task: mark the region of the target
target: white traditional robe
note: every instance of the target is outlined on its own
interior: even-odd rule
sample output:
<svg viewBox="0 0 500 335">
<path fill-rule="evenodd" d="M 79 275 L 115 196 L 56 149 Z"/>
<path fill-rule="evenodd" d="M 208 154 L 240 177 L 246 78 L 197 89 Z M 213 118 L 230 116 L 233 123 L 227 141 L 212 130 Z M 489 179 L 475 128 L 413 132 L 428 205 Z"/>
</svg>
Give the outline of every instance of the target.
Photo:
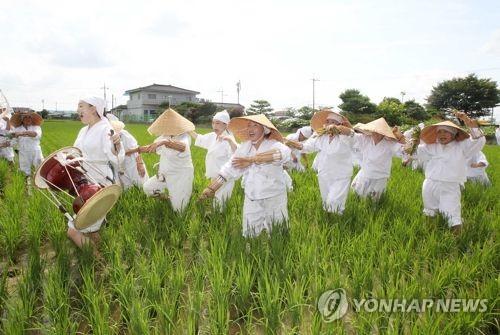
<svg viewBox="0 0 500 335">
<path fill-rule="evenodd" d="M 113 154 L 113 144 L 110 137 L 112 127 L 107 119 L 105 117 L 90 127 L 87 125 L 80 130 L 73 145 L 81 150 L 84 159 L 82 165 L 85 170 L 87 170 L 87 174 L 90 178 L 89 182 L 96 182 L 104 186 L 108 186 L 113 184 L 114 176 L 111 166 L 113 165 L 117 166 L 118 160 L 123 160 L 124 156 L 124 150 L 122 145 L 118 154 Z M 83 233 L 95 232 L 99 230 L 105 218 L 103 217 L 90 226 L 79 231 Z M 70 228 L 76 229 L 71 221 L 67 222 Z"/>
<path fill-rule="evenodd" d="M 185 144 L 185 150 L 182 152 L 169 148 L 163 145 L 157 148 L 156 153 L 161 156 L 157 175 L 150 178 L 144 183 L 143 188 L 146 194 L 150 196 L 160 195 L 167 188 L 173 209 L 177 211 L 182 211 L 188 204 L 191 196 L 194 176 L 194 171 L 190 149 L 191 140 L 188 134 L 185 133 L 177 136 L 160 136 L 154 141 L 157 142 L 169 139 L 181 142 Z"/>
<path fill-rule="evenodd" d="M 344 211 L 349 190 L 350 180 L 353 170 L 353 147 L 355 140 L 353 136 L 337 135 L 332 137 L 328 135 L 313 136 L 304 142 L 302 151 L 306 153 L 318 152 L 315 161 L 315 169 L 318 175 L 318 181 L 324 209 L 329 212 L 340 213 Z"/>
<path fill-rule="evenodd" d="M 231 146 L 226 140 L 219 140 L 217 135 L 214 131 L 207 134 L 198 134 L 195 141 L 195 146 L 196 146 L 206 149 L 207 153 L 205 161 L 205 176 L 212 180 L 216 178 L 223 165 L 229 161 L 233 153 Z M 215 194 L 215 204 L 217 208 L 222 209 L 227 201 L 231 196 L 234 186 L 234 179 L 225 183 Z M 227 131 L 225 135 L 228 135 Z"/>
<path fill-rule="evenodd" d="M 356 146 L 361 150 L 362 158 L 360 169 L 352 182 L 351 186 L 355 193 L 362 197 L 370 197 L 376 200 L 380 198 L 386 188 L 387 182 L 391 172 L 392 162 L 392 158 L 396 156 L 401 156 L 402 152 L 403 146 L 395 140 L 391 140 L 384 137 L 379 143 L 375 144 L 372 136 L 363 134 L 355 134 Z"/>
<path fill-rule="evenodd" d="M 478 182 L 486 186 L 492 185 L 486 172 L 486 168 L 487 168 L 489 164 L 483 152 L 479 151 L 470 157 L 466 164 L 467 166 L 467 180 L 469 181 Z M 480 162 L 486 165 L 483 167 L 472 167 L 471 164 L 479 164 Z"/>
<path fill-rule="evenodd" d="M 134 154 L 124 156 L 124 159 L 119 161 L 117 166 L 115 167 L 117 171 L 120 182 L 125 190 L 135 185 L 141 187 L 145 181 L 149 179 L 148 174 L 146 169 L 144 178 L 140 176 L 137 167 L 137 158 L 139 155 L 139 153 L 132 153 Z M 122 130 L 120 133 L 121 142 L 125 152 L 128 150 L 137 148 L 138 144 L 137 140 L 126 130 Z"/>
<path fill-rule="evenodd" d="M 19 152 L 19 169 L 27 176 L 31 176 L 31 169 L 33 166 L 36 170 L 41 163 L 43 158 L 40 142 L 42 134 L 41 127 L 32 125 L 26 128 L 22 125 L 12 129 L 11 132 L 15 132 L 32 131 L 37 133 L 36 137 L 21 136 L 14 139 L 10 142 L 15 146 L 16 146 Z"/>
<path fill-rule="evenodd" d="M 423 185 L 422 192 L 424 208 L 424 214 L 428 216 L 435 216 L 438 211 L 442 213 L 447 219 L 450 227 L 462 224 L 461 213 L 461 201 L 460 203 L 461 192 L 460 185 L 466 182 L 466 163 L 469 157 L 473 156 L 481 150 L 486 142 L 483 136 L 477 139 L 468 139 L 461 141 L 453 141 L 445 145 L 439 143 L 429 144 L 420 144 L 417 150 L 418 159 L 425 163 L 425 179 Z M 477 129 L 471 129 L 471 132 L 477 132 Z"/>
<path fill-rule="evenodd" d="M 0 144 L 5 143 L 10 141 L 6 136 L 11 132 L 7 130 L 7 122 L 4 120 L 0 118 L 0 135 L 6 135 L 0 137 Z M 14 152 L 11 143 L 10 147 L 0 148 L 0 158 L 4 158 L 11 162 L 13 162 L 14 158 Z"/>
<path fill-rule="evenodd" d="M 240 145 L 232 157 L 250 157 L 270 150 L 277 149 L 281 152 L 281 160 L 275 162 L 263 164 L 253 164 L 244 169 L 239 169 L 232 166 L 232 159 L 225 164 L 220 171 L 219 174 L 227 180 L 234 180 L 244 175 L 244 187 L 245 197 L 243 211 L 243 236 L 248 237 L 258 236 L 264 230 L 271 231 L 273 225 L 288 220 L 287 199 L 287 186 L 282 166 L 290 160 L 290 149 L 285 145 L 273 139 L 264 139 L 257 150 L 249 140 Z"/>
<path fill-rule="evenodd" d="M 497 145 L 500 145 L 500 128 L 496 128 L 495 132 L 496 142 L 497 140 Z"/>
<path fill-rule="evenodd" d="M 293 156 L 292 159 L 286 164 L 286 168 L 292 170 L 296 170 L 300 172 L 301 172 L 305 171 L 305 168 L 301 161 L 302 155 L 302 151 L 300 150 L 295 149 L 291 149 L 291 154 L 296 157 L 296 161 L 293 161 Z M 299 134 L 295 133 L 293 133 L 286 136 L 286 139 L 295 141 L 299 142 Z"/>
</svg>

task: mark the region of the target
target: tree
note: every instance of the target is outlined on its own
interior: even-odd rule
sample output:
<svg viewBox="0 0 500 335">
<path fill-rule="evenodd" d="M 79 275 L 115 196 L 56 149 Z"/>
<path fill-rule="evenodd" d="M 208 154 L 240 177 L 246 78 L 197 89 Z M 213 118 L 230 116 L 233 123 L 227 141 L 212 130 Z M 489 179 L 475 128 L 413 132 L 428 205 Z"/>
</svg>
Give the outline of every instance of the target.
<svg viewBox="0 0 500 335">
<path fill-rule="evenodd" d="M 272 114 L 273 108 L 271 108 L 270 103 L 266 100 L 254 100 L 254 101 L 251 105 L 247 110 L 247 114 L 250 115 L 263 114 L 267 116 L 268 118 Z"/>
<path fill-rule="evenodd" d="M 409 100 L 404 103 L 404 112 L 406 116 L 407 117 L 414 120 L 418 121 L 422 121 L 426 120 L 430 118 L 430 114 L 427 112 L 423 106 L 413 100 Z"/>
<path fill-rule="evenodd" d="M 393 125 L 401 125 L 405 120 L 404 114 L 405 108 L 403 104 L 401 103 L 399 99 L 390 97 L 385 97 L 380 103 L 377 107 L 377 113 L 379 117 L 384 117 L 388 124 L 392 126 Z"/>
<path fill-rule="evenodd" d="M 360 91 L 355 89 L 348 89 L 340 94 L 339 98 L 342 100 L 342 104 L 339 105 L 339 107 L 342 111 L 351 113 L 356 114 L 371 114 L 376 112 L 376 105 L 372 103 L 368 97 L 360 94 Z"/>
<path fill-rule="evenodd" d="M 450 80 L 443 81 L 433 88 L 429 97 L 427 98 L 428 106 L 442 111 L 448 109 L 457 109 L 463 111 L 469 116 L 474 118 L 489 115 L 489 110 L 500 103 L 500 91 L 497 87 L 497 83 L 489 79 L 478 79 L 475 74 L 471 74 L 464 78 L 454 78 Z"/>
<path fill-rule="evenodd" d="M 314 111 L 311 107 L 305 106 L 303 106 L 297 110 L 296 115 L 299 118 L 305 120 L 310 120 L 312 117 L 314 113 Z"/>
<path fill-rule="evenodd" d="M 44 108 L 41 112 L 40 110 L 40 114 L 43 119 L 47 119 L 49 114 L 49 112 L 45 109 Z"/>
</svg>

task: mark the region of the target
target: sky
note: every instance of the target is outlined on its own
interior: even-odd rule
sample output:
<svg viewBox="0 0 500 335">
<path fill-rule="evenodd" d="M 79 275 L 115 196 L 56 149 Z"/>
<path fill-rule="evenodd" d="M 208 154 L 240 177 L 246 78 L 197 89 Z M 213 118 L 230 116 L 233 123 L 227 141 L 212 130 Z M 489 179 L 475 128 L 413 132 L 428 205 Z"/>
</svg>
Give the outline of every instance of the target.
<svg viewBox="0 0 500 335">
<path fill-rule="evenodd" d="M 237 102 L 236 83 L 241 80 L 240 102 L 248 107 L 254 99 L 267 99 L 275 110 L 312 104 L 312 78 L 320 79 L 315 84 L 315 106 L 336 106 L 341 103 L 338 95 L 346 89 L 356 88 L 377 104 L 386 96 L 410 99 L 422 103 L 440 81 L 475 73 L 481 78 L 490 78 L 500 83 L 500 1 L 403 1 L 274 0 L 234 1 L 168 1 L 43 1 L 1 0 L 0 5 L 0 88 L 13 106 L 43 108 L 63 110 L 74 110 L 80 97 L 91 95 L 102 96 L 105 82 L 108 105 L 126 103 L 125 91 L 154 83 L 172 85 L 201 92 L 198 97 L 214 101 Z M 496 117 L 500 120 L 500 111 L 496 110 Z"/>
</svg>

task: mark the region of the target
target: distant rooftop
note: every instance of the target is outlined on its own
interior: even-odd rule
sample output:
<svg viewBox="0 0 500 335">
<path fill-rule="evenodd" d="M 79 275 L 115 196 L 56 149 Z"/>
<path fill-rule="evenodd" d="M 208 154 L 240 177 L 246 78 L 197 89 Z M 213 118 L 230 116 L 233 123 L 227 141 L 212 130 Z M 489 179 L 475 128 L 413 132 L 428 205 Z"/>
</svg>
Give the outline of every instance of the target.
<svg viewBox="0 0 500 335">
<path fill-rule="evenodd" d="M 164 92 L 177 93 L 181 93 L 200 94 L 200 92 L 190 90 L 181 88 L 171 85 L 155 84 L 154 82 L 154 84 L 129 90 L 125 91 L 125 95 L 128 95 L 135 92 L 146 90 L 153 92 Z"/>
</svg>

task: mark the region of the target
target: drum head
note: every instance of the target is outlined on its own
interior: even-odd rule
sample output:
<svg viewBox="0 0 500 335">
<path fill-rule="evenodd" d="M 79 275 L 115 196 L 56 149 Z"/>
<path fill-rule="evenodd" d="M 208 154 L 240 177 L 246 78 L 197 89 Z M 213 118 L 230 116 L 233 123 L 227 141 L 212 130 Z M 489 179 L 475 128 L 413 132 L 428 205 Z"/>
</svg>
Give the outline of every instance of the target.
<svg viewBox="0 0 500 335">
<path fill-rule="evenodd" d="M 44 159 L 40 166 L 38 168 L 35 175 L 34 182 L 36 186 L 41 189 L 46 189 L 50 187 L 42 176 L 46 175 L 46 172 L 50 170 L 57 163 L 56 156 L 58 155 L 71 156 L 75 157 L 83 155 L 80 149 L 76 147 L 64 147 L 54 152 Z"/>
<path fill-rule="evenodd" d="M 116 203 L 121 193 L 122 189 L 119 185 L 111 185 L 102 189 L 93 195 L 81 208 L 75 218 L 74 225 L 76 229 L 84 229 L 92 225 L 97 221 L 105 217 L 106 215 Z"/>
</svg>

